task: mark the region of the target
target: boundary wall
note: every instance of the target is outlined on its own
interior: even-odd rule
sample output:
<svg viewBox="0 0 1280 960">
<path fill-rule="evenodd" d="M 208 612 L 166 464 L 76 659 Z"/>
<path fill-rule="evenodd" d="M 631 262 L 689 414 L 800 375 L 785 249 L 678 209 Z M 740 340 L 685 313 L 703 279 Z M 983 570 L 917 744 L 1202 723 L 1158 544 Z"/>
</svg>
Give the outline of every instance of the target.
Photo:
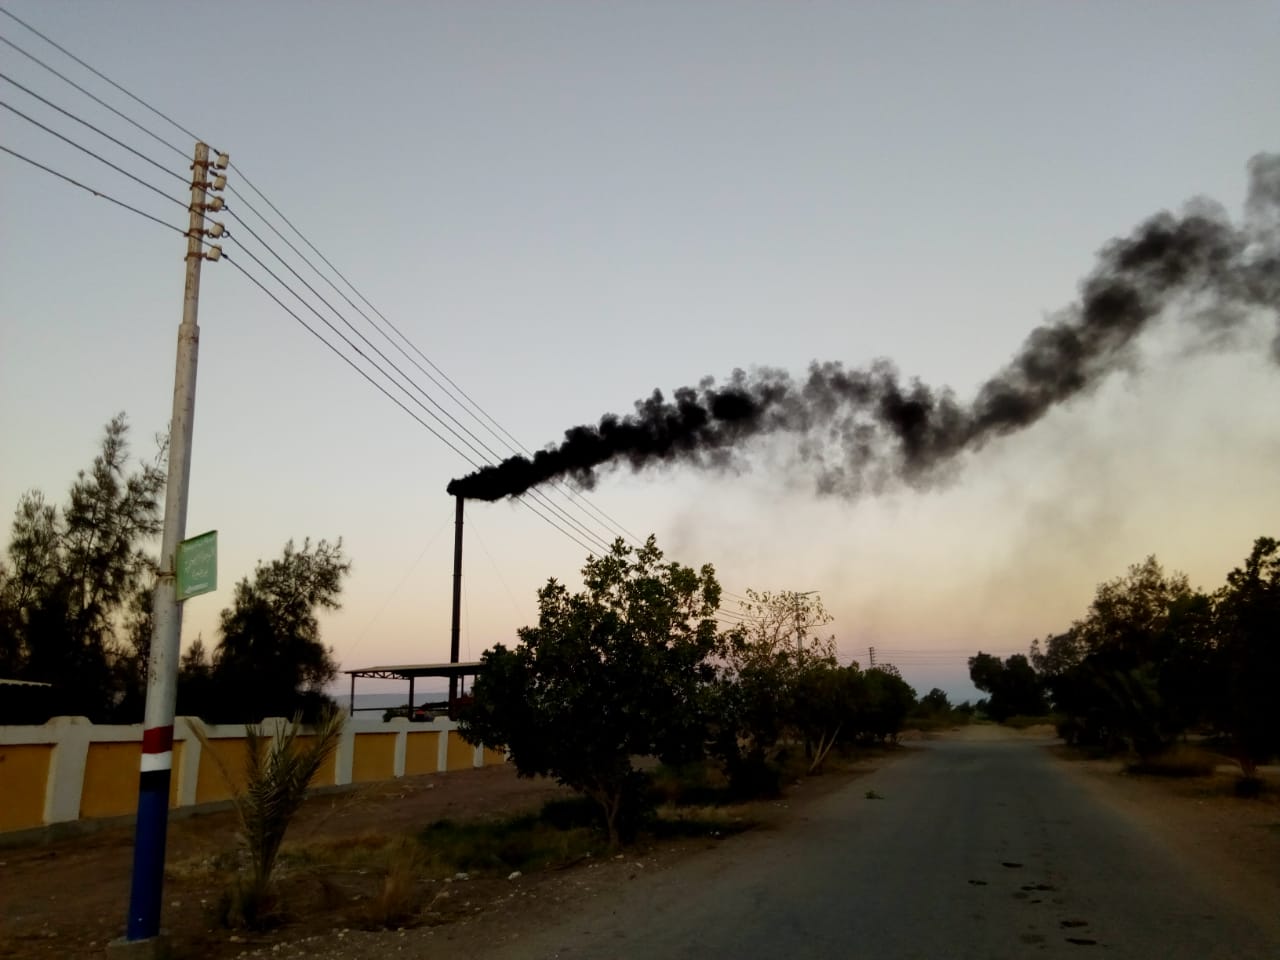
<svg viewBox="0 0 1280 960">
<path fill-rule="evenodd" d="M 82 717 L 56 717 L 42 725 L 0 727 L 0 834 L 87 819 L 128 816 L 136 814 L 143 725 L 95 725 Z M 504 763 L 504 753 L 462 741 L 455 722 L 442 718 L 426 723 L 412 723 L 403 717 L 391 720 L 347 718 L 337 749 L 317 775 L 312 788 L 349 785 L 427 773 L 445 772 Z M 230 800 L 233 784 L 238 787 L 244 777 L 244 725 L 210 725 L 193 718 L 179 717 L 174 723 L 173 768 L 169 803 L 171 810 Z M 272 717 L 259 725 L 268 732 L 290 722 Z M 207 748 L 191 730 L 198 724 L 210 742 Z"/>
</svg>

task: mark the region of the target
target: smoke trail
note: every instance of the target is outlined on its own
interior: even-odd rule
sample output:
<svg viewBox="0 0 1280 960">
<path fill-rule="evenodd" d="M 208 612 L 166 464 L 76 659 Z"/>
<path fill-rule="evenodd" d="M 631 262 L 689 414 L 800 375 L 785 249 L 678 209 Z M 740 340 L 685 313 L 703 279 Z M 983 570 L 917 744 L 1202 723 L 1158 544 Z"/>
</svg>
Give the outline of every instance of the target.
<svg viewBox="0 0 1280 960">
<path fill-rule="evenodd" d="M 820 493 L 854 496 L 889 475 L 920 483 L 964 452 L 1033 424 L 1052 408 L 1089 390 L 1131 360 L 1135 339 L 1168 307 L 1182 297 L 1212 304 L 1196 316 L 1211 340 L 1240 326 L 1257 307 L 1280 313 L 1280 154 L 1260 154 L 1249 161 L 1250 185 L 1241 227 L 1202 202 L 1181 216 L 1161 213 L 1101 250 L 1096 268 L 1082 283 L 1080 300 L 1056 319 L 1033 330 L 1009 364 L 980 386 L 972 402 L 962 406 L 949 389 L 935 390 L 916 379 L 904 382 L 891 362 L 881 360 L 856 370 L 835 362 L 813 363 L 802 380 L 778 370 L 736 371 L 720 386 L 711 380 L 676 390 L 669 401 L 657 390 L 628 416 L 606 415 L 595 425 L 571 427 L 559 445 L 483 468 L 448 485 L 449 494 L 487 501 L 517 495 L 547 480 L 566 477 L 586 488 L 593 488 L 599 467 L 627 464 L 636 470 L 669 463 L 718 468 L 734 462 L 736 448 L 750 438 L 786 433 L 798 437 L 797 456 L 814 475 Z M 1280 364 L 1280 330 L 1271 349 Z"/>
</svg>

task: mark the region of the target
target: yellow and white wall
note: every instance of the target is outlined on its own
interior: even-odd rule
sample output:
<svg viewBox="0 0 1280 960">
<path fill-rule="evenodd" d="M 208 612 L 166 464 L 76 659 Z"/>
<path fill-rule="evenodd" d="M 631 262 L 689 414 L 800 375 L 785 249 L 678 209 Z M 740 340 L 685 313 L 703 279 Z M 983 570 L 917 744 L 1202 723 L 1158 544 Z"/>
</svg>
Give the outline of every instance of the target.
<svg viewBox="0 0 1280 960">
<path fill-rule="evenodd" d="M 43 725 L 0 727 L 0 834 L 85 819 L 133 815 L 136 811 L 143 725 L 95 725 L 80 717 L 57 717 Z M 505 762 L 501 752 L 469 744 L 458 735 L 456 723 L 441 718 L 429 723 L 348 718 L 336 751 L 313 783 L 314 787 L 356 784 L 419 774 L 460 770 Z M 221 767 L 234 779 L 242 776 L 244 751 L 243 725 L 201 725 L 210 744 L 206 747 L 190 728 L 199 721 L 178 717 L 175 723 L 170 808 L 181 808 L 227 800 L 232 794 Z M 263 724 L 269 730 L 287 721 L 270 719 Z"/>
</svg>

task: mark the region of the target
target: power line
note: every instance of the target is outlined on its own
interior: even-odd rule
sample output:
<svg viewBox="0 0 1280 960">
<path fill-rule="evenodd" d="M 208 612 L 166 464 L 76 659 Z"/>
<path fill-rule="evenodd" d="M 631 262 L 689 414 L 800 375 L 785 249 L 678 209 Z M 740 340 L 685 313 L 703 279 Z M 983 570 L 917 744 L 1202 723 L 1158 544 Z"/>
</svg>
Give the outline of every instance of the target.
<svg viewBox="0 0 1280 960">
<path fill-rule="evenodd" d="M 95 152 L 33 118 L 4 101 L 0 100 L 0 106 L 6 109 L 32 124 L 93 158 L 149 190 L 187 210 L 188 204 L 169 195 L 159 188 L 113 163 Z"/>
<path fill-rule="evenodd" d="M 0 78 L 60 113 L 77 122 L 162 171 L 174 177 L 185 184 L 188 178 L 166 167 L 157 161 L 113 136 L 68 110 L 51 101 L 0 71 Z"/>
<path fill-rule="evenodd" d="M 276 206 L 270 199 L 249 180 L 237 166 L 231 165 L 237 174 L 246 184 L 255 193 L 279 216 L 326 265 L 367 305 L 415 352 L 453 388 L 456 393 L 464 398 L 469 405 L 489 422 L 495 426 L 513 442 L 520 446 L 513 436 L 504 428 L 450 378 L 414 344 L 404 334 L 399 328 L 374 307 L 370 301 L 327 259 Z M 84 68 L 108 84 L 168 123 L 172 126 L 194 139 L 199 139 L 194 133 L 180 124 L 172 118 L 103 73 L 40 31 L 8 11 L 0 7 L 0 12 L 4 14 L 58 50 Z M 129 123 L 139 130 L 163 145 L 166 146 L 185 159 L 186 153 L 150 129 L 95 95 L 83 86 L 59 71 L 32 53 L 5 37 L 0 36 L 0 41 L 7 45 L 68 84 L 115 115 Z M 139 157 L 171 174 L 183 179 L 180 175 L 175 174 L 152 159 L 137 151 L 79 117 L 49 101 L 25 87 L 6 77 L 11 83 L 55 109 L 91 129 Z M 104 159 L 49 128 L 29 117 L 19 111 L 13 110 L 19 115 L 55 136 L 88 153 L 127 176 L 152 190 L 156 190 L 169 199 L 173 199 L 146 182 L 139 179 Z M 309 262 L 305 256 L 276 229 L 270 221 L 256 210 L 252 206 L 246 198 L 233 188 L 230 192 L 232 192 L 245 203 L 247 207 L 288 244 L 295 254 L 299 255 L 316 273 L 337 290 L 338 288 L 313 264 Z M 567 522 L 572 524 L 579 530 L 602 545 L 606 545 L 604 539 L 590 531 L 580 522 L 570 517 L 559 507 L 554 504 L 540 491 L 535 494 L 539 500 L 546 505 L 548 509 L 552 509 Z M 554 486 L 564 495 L 571 496 L 582 503 L 576 505 L 580 509 L 584 509 L 582 504 L 586 504 L 597 516 L 592 518 L 594 523 L 597 517 L 604 516 L 607 526 L 610 522 L 613 526 L 620 527 L 622 526 L 598 508 L 593 505 L 584 497 L 574 491 L 569 490 L 557 482 Z M 352 302 L 343 293 L 343 296 L 354 309 L 361 313 L 370 324 L 399 349 L 398 345 Z M 450 394 L 448 389 L 443 386 L 415 362 L 415 366 L 431 379 L 433 383 L 453 399 L 460 406 L 465 406 L 456 397 Z M 491 455 L 501 460 L 501 457 L 476 438 L 474 434 L 461 425 L 455 418 L 449 415 L 450 419 L 457 423 L 460 428 L 484 447 Z M 397 367 L 397 372 L 412 384 L 437 407 L 447 414 L 447 411 L 426 394 L 417 384 Z M 474 412 L 468 411 L 469 415 L 474 417 L 492 434 L 501 442 L 506 442 L 501 440 L 486 423 L 478 418 Z M 276 254 L 261 238 L 254 234 L 256 239 L 261 243 L 284 263 L 286 262 Z M 457 452 L 456 448 L 433 430 L 431 432 Z M 357 350 L 367 363 L 376 366 L 362 351 Z M 326 305 L 345 322 L 347 321 L 326 301 Z M 252 233 L 253 232 L 241 218 L 237 217 L 238 222 Z M 634 535 L 622 528 L 623 532 L 638 542 Z M 320 297 L 310 285 L 306 284 L 313 295 Z M 392 362 L 378 350 L 379 355 L 388 363 Z M 294 275 L 305 284 L 301 277 L 290 268 Z M 382 374 L 390 379 L 385 370 L 378 368 Z M 276 281 L 289 289 L 279 278 L 275 277 Z M 581 547 L 586 545 L 574 537 Z M 463 442 L 459 436 L 459 441 L 470 447 L 470 443 Z M 264 269 L 268 268 L 259 261 L 259 265 Z M 368 343 L 368 339 L 361 335 L 361 339 Z M 354 331 L 355 327 L 348 323 L 346 324 Z M 457 434 L 453 431 L 449 430 L 456 438 Z M 294 295 L 298 296 L 295 291 L 290 290 Z M 306 302 L 299 297 L 301 302 Z M 352 343 L 352 349 L 356 349 Z M 320 296 L 321 301 L 325 299 Z M 439 418 L 435 418 L 439 422 Z"/>
<path fill-rule="evenodd" d="M 453 419 L 440 405 L 423 390 L 360 331 L 341 313 L 268 244 L 231 208 L 227 208 L 227 213 L 274 257 L 314 296 L 329 309 L 332 313 L 398 374 L 407 382 L 416 388 L 432 405 L 437 407 L 447 417 Z M 426 411 L 461 443 L 469 448 L 483 462 L 487 462 L 484 453 L 461 436 L 434 413 Z M 304 302 L 302 297 L 290 288 L 272 272 L 272 277 L 292 292 L 300 301 Z M 481 443 L 477 438 L 454 420 L 455 424 L 471 439 Z M 348 340 L 348 344 L 358 351 L 370 364 L 374 363 Z M 259 265 L 269 270 L 265 265 L 258 261 Z"/>
<path fill-rule="evenodd" d="M 349 329 L 372 350 L 404 380 L 451 421 L 469 438 L 478 444 L 491 456 L 497 456 L 491 449 L 455 418 L 374 344 L 304 278 L 250 226 L 229 207 L 227 213 L 273 256 L 314 296 L 318 299 Z M 487 462 L 484 453 L 433 412 L 409 394 L 408 390 L 323 317 L 295 290 L 286 283 L 251 252 L 241 246 L 245 253 L 340 337 L 367 362 L 408 396 L 458 442 L 469 449 L 483 462 Z M 589 539 L 605 547 L 604 541 L 539 492 L 530 491 L 542 504 Z M 473 467 L 478 465 L 468 457 L 468 461 Z"/>
<path fill-rule="evenodd" d="M 478 466 L 465 454 L 395 397 L 349 357 L 323 336 L 232 257 L 224 253 L 223 257 L 308 331 L 396 405 L 474 468 Z M 571 533 L 540 512 L 522 498 L 519 503 L 593 555 L 594 550 Z M 303 301 L 303 303 L 365 360 L 385 375 L 385 371 L 376 365 L 325 319 Z M 241 247 L 240 249 L 281 285 L 297 296 L 283 281 L 250 251 Z"/>
<path fill-rule="evenodd" d="M 41 163 L 25 155 L 0 144 L 0 150 L 41 170 L 64 181 L 153 222 L 172 230 L 177 233 L 185 236 L 185 232 L 180 228 L 155 216 L 130 205 L 86 184 Z"/>
<path fill-rule="evenodd" d="M 238 249 L 251 259 L 273 279 L 296 298 L 336 335 L 340 338 L 359 356 L 368 364 L 376 369 L 390 380 L 391 379 L 384 369 L 379 366 L 373 361 L 354 343 L 328 320 L 287 284 L 258 257 L 242 244 Z M 457 454 L 466 462 L 475 467 L 480 467 L 470 456 L 462 452 L 440 433 L 415 415 L 414 418 L 431 432 L 435 436 Z M 395 399 L 379 385 L 379 389 L 400 406 L 399 401 Z M 439 421 L 439 418 L 423 407 L 425 413 Z M 407 394 L 403 386 L 392 380 L 398 388 Z M 285 305 L 272 295 L 274 300 L 286 309 Z M 347 360 L 355 369 L 360 370 L 358 366 Z M 371 383 L 375 382 L 365 374 Z M 421 402 L 415 400 L 421 408 Z"/>
<path fill-rule="evenodd" d="M 7 16 L 49 44 L 104 81 L 194 140 L 201 140 L 199 137 L 106 75 L 101 72 L 49 37 L 7 10 L 0 8 L 0 12 Z"/>
<path fill-rule="evenodd" d="M 460 443 L 468 448 L 484 462 L 488 463 L 485 454 L 497 460 L 502 458 L 438 402 L 419 384 L 361 332 L 354 324 L 308 281 L 243 219 L 232 208 L 227 208 L 227 213 L 276 259 L 282 265 L 315 297 L 384 362 L 457 428 L 451 427 L 437 414 L 423 407 L 424 411 Z M 532 490 L 528 493 L 589 539 L 606 548 L 608 544 L 604 539 L 571 516 L 539 491 Z M 396 384 L 398 388 L 408 394 L 403 385 L 395 381 L 387 372 L 361 351 L 343 335 L 338 334 L 369 363 L 378 368 L 383 375 Z M 306 258 L 255 209 L 254 214 L 271 228 L 306 263 Z M 292 293 L 297 299 L 319 316 L 317 312 L 303 298 L 276 275 L 272 273 L 273 278 Z M 330 282 L 331 286 L 342 296 L 341 291 Z M 259 265 L 271 272 L 258 260 Z M 351 304 L 353 308 L 362 313 L 355 305 Z M 421 408 L 422 402 L 414 400 Z M 325 321 L 336 334 L 335 329 Z M 459 429 L 466 437 L 459 435 Z M 322 273 L 315 271 L 325 279 Z M 369 321 L 376 330 L 376 325 Z M 350 300 L 343 295 L 349 304 Z"/>
<path fill-rule="evenodd" d="M 112 113 L 186 159 L 187 153 L 92 93 L 87 89 L 4 36 L 0 34 L 0 42 L 5 44 L 70 85 Z M 17 20 L 13 15 L 0 7 L 0 12 Z"/>
<path fill-rule="evenodd" d="M 260 190 L 233 163 L 232 168 L 243 181 L 293 230 L 340 279 L 363 301 L 389 326 L 395 331 L 397 335 L 417 353 L 443 378 L 448 382 L 459 395 L 463 396 L 470 405 L 514 442 L 514 437 L 485 411 L 450 378 L 404 335 L 402 331 L 397 327 L 370 303 L 363 295 L 301 232 L 271 201 L 264 193 Z M 54 47 L 77 63 L 98 77 L 177 129 L 194 139 L 198 139 L 195 134 L 149 103 L 109 77 L 52 39 L 29 24 L 0 7 L 0 12 L 8 16 L 26 29 Z M 19 52 L 95 101 L 107 109 L 159 142 L 167 146 L 185 158 L 185 153 L 181 150 L 161 137 L 153 131 L 137 122 L 101 99 L 97 97 L 85 88 L 26 50 L 6 38 L 0 36 L 0 40 Z M 230 192 L 243 201 L 250 210 L 288 244 L 292 250 L 306 262 L 316 273 L 337 290 L 339 289 L 295 247 L 274 226 L 268 219 L 261 214 L 233 187 Z M 374 324 L 372 320 L 343 294 L 348 303 L 365 317 L 366 321 L 386 337 L 388 341 L 394 343 L 388 335 Z M 449 394 L 448 390 L 415 363 L 433 382 L 462 407 L 462 403 L 457 398 Z M 596 535 L 587 531 L 583 525 L 576 521 L 569 520 L 576 526 L 601 543 L 605 542 Z M 591 509 L 597 514 L 603 516 L 615 526 L 621 526 L 597 507 L 592 506 Z M 589 502 L 579 494 L 568 491 L 575 497 L 590 506 Z M 562 495 L 566 495 L 566 488 L 557 482 L 554 486 L 561 491 Z M 477 422 L 481 423 L 492 434 L 493 430 L 477 418 Z M 568 520 L 567 514 L 557 507 L 557 511 Z M 540 494 L 544 502 L 550 505 L 550 500 L 544 496 Z M 622 531 L 635 540 L 635 536 L 624 529 Z M 497 454 L 490 450 L 491 455 L 501 459 Z M 241 224 L 245 225 L 243 221 L 238 219 Z M 495 438 L 501 440 L 496 433 Z M 578 509 L 583 509 L 580 505 Z"/>
<path fill-rule="evenodd" d="M 330 270 L 333 270 L 343 280 L 343 283 L 346 283 L 361 301 L 364 301 L 380 317 L 381 320 L 396 332 L 397 335 L 420 356 L 422 357 L 422 360 L 424 360 L 432 369 L 436 371 L 436 374 L 439 374 L 449 384 L 449 387 L 452 387 L 457 394 L 465 399 L 474 411 L 479 412 L 481 416 L 484 416 L 486 420 L 492 423 L 497 428 L 512 442 L 515 442 L 518 448 L 520 445 L 510 433 L 500 425 L 495 419 L 486 412 L 483 407 L 480 407 L 480 404 L 470 397 L 470 394 L 468 394 L 461 387 L 458 387 L 456 381 L 453 381 L 447 374 L 444 374 L 444 371 L 440 369 L 425 353 L 422 353 L 421 349 L 411 342 L 401 330 L 371 304 L 368 299 L 332 264 L 332 261 L 330 261 L 294 226 L 291 220 L 288 220 L 288 218 L 285 218 L 283 213 L 237 169 L 239 175 L 249 187 L 266 202 L 268 206 L 289 225 L 294 231 L 325 262 L 325 265 L 328 265 Z M 237 222 L 285 266 L 285 268 L 288 268 L 289 270 L 312 294 L 312 296 L 316 296 L 334 315 L 339 317 L 339 320 L 341 320 L 372 349 L 381 357 L 384 362 L 393 367 L 401 377 L 417 389 L 418 391 L 446 416 L 458 426 L 467 436 L 470 436 L 470 438 L 475 441 L 481 447 L 493 457 L 500 460 L 500 454 L 496 453 L 481 440 L 470 430 L 464 426 L 412 379 L 411 376 L 407 374 L 397 366 L 350 323 L 342 313 L 330 303 L 279 255 L 250 226 L 244 222 L 242 218 L 239 218 L 239 216 L 236 216 Z M 413 417 L 413 420 L 416 420 L 421 426 L 424 426 L 426 429 L 455 453 L 457 453 L 472 466 L 472 467 L 479 467 L 479 463 L 473 461 L 456 447 L 454 447 L 454 444 L 452 443 L 444 436 L 430 426 L 428 423 L 416 415 L 364 370 L 304 321 L 282 301 L 238 262 L 233 262 L 237 269 L 265 293 L 281 308 L 296 320 L 313 335 L 333 351 L 342 357 L 344 362 L 351 366 L 352 369 L 355 369 L 361 376 L 364 376 L 365 379 L 405 412 L 410 413 L 410 416 Z M 60 80 L 68 84 L 110 112 L 161 144 L 169 148 L 177 154 L 184 157 L 186 159 L 184 151 L 180 150 L 181 149 L 149 129 L 121 111 L 111 106 L 108 102 L 95 95 L 96 94 L 89 91 L 80 84 L 74 81 L 29 51 L 0 35 L 0 42 L 4 42 L 5 45 L 8 45 L 9 47 L 12 47 L 12 49 L 21 53 L 24 56 L 57 77 L 58 77 Z M 0 77 L 2 77 L 11 84 L 61 114 L 111 142 L 115 143 L 116 146 L 120 147 L 129 152 L 129 154 L 136 156 L 147 163 L 180 180 L 180 182 L 186 182 L 186 179 L 149 156 L 97 127 L 83 117 L 73 113 L 4 74 L 0 74 Z M 340 294 L 342 294 L 344 300 L 365 318 L 366 321 L 386 339 L 388 339 L 388 342 L 393 344 L 393 346 L 396 346 L 399 352 L 410 359 L 416 367 L 434 383 L 440 389 L 444 390 L 445 396 L 448 396 L 465 409 L 465 405 L 449 392 L 449 390 L 443 384 L 440 384 L 440 381 L 437 380 L 421 367 L 416 361 L 413 361 L 389 335 L 379 328 L 378 324 L 376 324 L 342 292 L 321 270 L 317 269 L 316 266 L 304 255 L 277 229 L 274 224 L 271 224 L 269 219 L 264 216 L 251 205 L 250 202 L 237 191 L 232 190 L 256 216 L 259 216 L 259 219 L 276 233 L 276 236 L 279 236 L 283 241 L 288 244 L 289 248 Z M 177 200 L 177 198 L 167 195 L 158 187 L 155 184 L 149 183 L 108 160 L 77 141 L 75 141 L 29 115 L 0 100 L 0 106 L 87 155 L 123 175 L 151 191 L 177 204 L 184 207 L 185 210 L 187 206 L 182 201 Z M 0 13 L 7 15 L 80 65 L 195 140 L 198 140 L 196 135 L 150 104 L 130 91 L 121 86 L 103 73 L 93 67 L 64 47 L 51 40 L 50 38 L 0 7 Z M 8 154 L 15 156 L 18 159 L 37 167 L 45 172 L 107 200 L 111 203 L 144 217 L 145 218 L 173 230 L 175 233 L 184 234 L 179 228 L 120 200 L 57 171 L 31 158 L 7 147 L 0 147 Z M 356 346 L 356 345 L 326 320 L 297 291 L 294 291 L 287 283 L 284 283 L 284 281 L 250 251 L 242 246 L 242 250 L 251 260 L 255 261 L 260 269 L 265 270 L 278 283 L 291 293 L 316 316 L 319 317 L 319 319 L 328 325 L 330 330 L 333 330 L 333 332 L 343 339 L 343 342 L 346 342 L 347 346 L 357 353 L 368 364 L 395 385 L 396 387 L 407 393 L 402 384 L 388 374 L 387 370 L 380 366 Z M 571 516 L 539 490 L 530 490 L 530 496 L 538 501 L 544 507 L 555 513 L 587 538 L 594 541 L 603 548 L 608 549 L 608 543 L 597 534 Z M 573 543 L 579 545 L 579 547 L 584 548 L 591 556 L 595 556 L 595 549 L 580 539 L 572 531 L 567 530 L 528 502 L 525 497 L 517 498 L 521 504 L 556 530 L 573 541 Z M 582 495 L 560 484 L 554 484 L 561 493 L 569 497 L 576 498 L 580 502 L 574 505 L 584 510 L 584 507 L 589 507 L 595 516 L 591 517 L 591 520 L 593 520 L 593 522 L 596 520 L 598 517 L 603 517 L 607 525 L 611 524 L 618 527 L 622 527 L 601 509 L 592 504 L 585 497 L 582 497 Z M 472 445 L 458 435 L 452 428 L 448 428 L 448 425 L 434 415 L 431 411 L 426 411 L 424 406 L 424 411 L 429 413 L 441 426 L 469 448 L 484 461 L 484 456 Z M 476 417 L 476 413 L 468 410 L 467 413 L 479 422 L 484 428 L 494 435 L 494 438 L 499 440 L 502 443 L 507 443 L 506 440 L 502 440 L 498 434 L 495 434 L 493 430 L 487 423 L 479 419 L 479 417 Z M 637 538 L 623 527 L 623 532 L 630 536 L 633 541 Z M 232 257 L 226 257 L 232 262 Z M 522 448 L 527 452 L 527 448 Z"/>
<path fill-rule="evenodd" d="M 512 449 L 511 445 L 500 436 L 473 412 L 468 410 L 441 382 L 419 363 L 340 288 L 308 257 L 243 195 L 233 187 L 228 190 L 275 234 L 297 256 L 318 276 L 323 280 L 353 309 L 375 330 L 418 370 L 495 438 L 499 442 Z M 462 396 L 467 396 L 456 384 L 433 363 L 365 298 L 359 292 L 292 224 L 257 188 L 253 187 L 254 192 L 258 194 L 294 231 L 330 268 L 336 274 L 389 326 L 447 382 Z M 495 451 L 450 413 L 365 337 L 357 331 L 357 335 L 374 350 L 403 377 L 411 384 L 452 422 L 485 450 L 487 454 L 495 460 L 503 460 L 503 455 Z M 580 522 L 572 517 L 542 492 L 530 489 L 527 493 L 537 499 L 589 538 L 608 550 L 609 542 Z M 355 327 L 304 279 L 264 240 L 237 215 L 233 214 L 239 223 L 243 226 L 279 260 L 288 268 L 290 272 L 354 331 Z M 559 484 L 553 484 L 564 495 L 566 488 Z M 233 168 L 242 179 L 248 179 L 232 164 Z M 469 443 L 461 440 L 479 455 L 479 451 Z M 594 517 L 588 517 L 593 523 L 598 522 Z M 477 409 L 481 409 L 466 397 Z"/>
</svg>

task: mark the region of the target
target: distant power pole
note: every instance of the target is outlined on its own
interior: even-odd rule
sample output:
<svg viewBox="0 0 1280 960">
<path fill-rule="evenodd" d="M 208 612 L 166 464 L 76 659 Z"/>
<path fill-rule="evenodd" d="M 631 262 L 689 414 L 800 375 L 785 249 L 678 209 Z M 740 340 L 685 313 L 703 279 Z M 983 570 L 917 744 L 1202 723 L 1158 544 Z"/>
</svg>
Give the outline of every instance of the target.
<svg viewBox="0 0 1280 960">
<path fill-rule="evenodd" d="M 869 667 L 875 667 L 876 663 L 875 656 L 875 646 L 869 646 Z"/>
<path fill-rule="evenodd" d="M 805 629 L 801 600 L 817 593 L 819 591 L 811 590 L 801 593 L 793 592 L 794 612 L 797 651 L 803 651 L 804 647 Z"/>
<path fill-rule="evenodd" d="M 222 248 L 212 245 L 204 252 L 205 237 L 223 235 L 221 223 L 206 231 L 205 212 L 222 210 L 223 202 L 219 196 L 206 201 L 207 192 L 223 190 L 228 157 L 220 153 L 211 164 L 209 146 L 197 142 L 193 159 L 183 312 L 178 334 L 162 543 L 153 602 L 153 629 L 149 657 L 132 882 L 125 945 L 158 938 L 162 895 L 182 610 L 176 588 L 176 555 L 185 533 L 191 458 L 199 332 L 197 321 L 201 266 L 204 259 L 219 260 Z"/>
</svg>

